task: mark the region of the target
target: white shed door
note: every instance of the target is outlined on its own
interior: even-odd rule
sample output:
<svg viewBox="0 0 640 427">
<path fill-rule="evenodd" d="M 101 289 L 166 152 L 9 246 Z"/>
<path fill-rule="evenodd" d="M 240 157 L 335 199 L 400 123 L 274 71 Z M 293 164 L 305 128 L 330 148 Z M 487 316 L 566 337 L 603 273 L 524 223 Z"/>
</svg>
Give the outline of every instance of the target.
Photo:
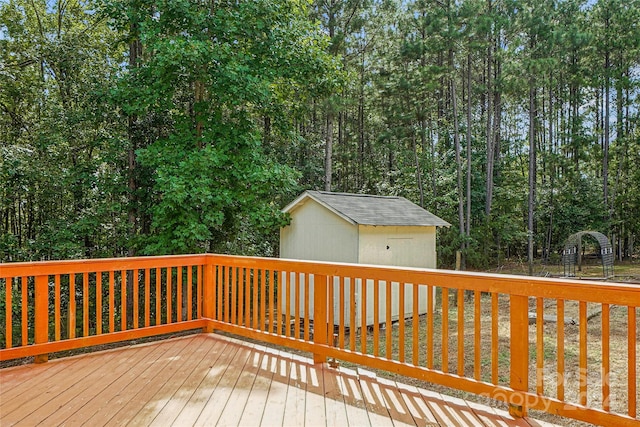
<svg viewBox="0 0 640 427">
<path fill-rule="evenodd" d="M 413 249 L 413 238 L 387 238 L 385 264 L 401 266 L 407 265 L 407 261 L 412 258 L 411 252 Z"/>
</svg>

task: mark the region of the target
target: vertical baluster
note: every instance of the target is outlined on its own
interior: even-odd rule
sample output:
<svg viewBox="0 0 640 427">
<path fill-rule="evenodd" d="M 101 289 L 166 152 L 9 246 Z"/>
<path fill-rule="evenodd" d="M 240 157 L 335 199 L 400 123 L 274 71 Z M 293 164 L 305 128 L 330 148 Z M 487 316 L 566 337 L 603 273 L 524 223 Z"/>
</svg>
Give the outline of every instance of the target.
<svg viewBox="0 0 640 427">
<path fill-rule="evenodd" d="M 133 328 L 136 329 L 139 327 L 139 285 L 138 281 L 139 275 L 139 270 L 134 268 L 133 273 L 132 287 L 133 285 Z"/>
<path fill-rule="evenodd" d="M 111 333 L 115 332 L 114 327 L 114 317 L 115 319 L 114 308 L 115 304 L 114 297 L 114 272 L 109 270 L 108 277 L 108 287 L 109 299 L 108 303 L 109 305 L 108 320 L 109 324 L 109 328 L 108 332 Z M 70 279 L 71 282 L 71 276 Z"/>
<path fill-rule="evenodd" d="M 5 320 L 6 342 L 6 349 L 12 348 L 13 344 L 13 332 L 12 325 L 13 321 L 12 302 L 13 280 L 12 276 L 5 279 L 5 287 L 6 291 L 5 295 L 6 303 L 6 316 Z"/>
<path fill-rule="evenodd" d="M 85 337 L 89 335 L 89 284 L 88 271 L 83 274 L 83 336 Z"/>
<path fill-rule="evenodd" d="M 498 294 L 494 292 L 491 295 L 491 308 L 492 312 L 491 317 L 491 326 L 492 330 L 491 337 L 491 362 L 492 371 L 491 376 L 493 384 L 498 384 L 498 342 L 499 344 L 498 335 L 498 321 L 499 311 L 498 298 Z"/>
<path fill-rule="evenodd" d="M 327 291 L 328 295 L 327 308 L 328 306 L 327 321 L 328 329 L 327 333 L 328 341 L 329 345 L 334 346 L 334 319 L 335 315 L 334 310 L 335 305 L 334 302 L 334 294 L 335 292 L 334 287 L 334 283 L 335 279 L 334 276 L 328 276 L 328 281 L 327 285 L 328 287 Z M 321 277 L 320 275 L 315 277 Z"/>
<path fill-rule="evenodd" d="M 68 338 L 71 339 L 75 338 L 76 334 L 76 306 L 75 283 L 75 274 L 71 273 L 69 276 L 69 304 L 68 311 L 69 309 L 68 322 Z"/>
<path fill-rule="evenodd" d="M 273 298 L 274 314 L 273 322 L 272 331 L 280 335 L 279 326 L 281 318 L 281 309 L 279 306 L 280 302 L 279 295 L 279 287 L 278 272 L 273 269 L 272 274 L 273 293 L 271 294 Z"/>
<path fill-rule="evenodd" d="M 413 284 L 413 330 L 412 363 L 417 366 L 419 363 L 419 288 L 420 284 Z"/>
<path fill-rule="evenodd" d="M 557 399 L 564 402 L 564 374 L 565 370 L 564 333 L 564 300 L 558 299 L 557 302 L 557 344 Z"/>
<path fill-rule="evenodd" d="M 448 288 L 443 288 L 442 291 L 442 371 L 446 373 L 448 370 L 448 359 L 449 353 L 448 349 L 449 333 L 449 321 L 448 317 L 449 303 L 449 297 Z"/>
<path fill-rule="evenodd" d="M 294 290 L 295 294 L 294 318 L 294 329 L 293 338 L 302 338 L 300 331 L 300 309 L 302 284 L 301 277 L 303 275 L 296 273 L 294 277 L 296 278 L 295 283 Z"/>
<path fill-rule="evenodd" d="M 182 290 L 183 284 L 183 266 L 179 266 L 176 268 L 177 272 L 176 297 L 176 322 L 183 322 L 183 303 L 184 303 Z"/>
<path fill-rule="evenodd" d="M 277 323 L 275 317 L 274 309 L 275 289 L 275 281 L 271 271 L 265 271 L 266 276 L 268 284 L 269 291 L 268 292 L 268 311 L 269 309 L 268 317 L 269 321 L 268 325 L 268 332 L 274 332 L 274 328 Z"/>
<path fill-rule="evenodd" d="M 231 271 L 232 267 L 228 266 L 223 268 L 223 272 L 224 278 L 223 276 L 224 289 L 223 298 L 224 320 L 227 323 L 229 323 L 231 318 L 230 313 L 230 284 L 231 286 L 230 279 Z"/>
<path fill-rule="evenodd" d="M 167 271 L 166 276 L 167 277 L 166 282 L 166 300 L 167 304 L 166 309 L 166 323 L 169 324 L 173 322 L 173 294 L 172 289 L 173 285 L 172 282 L 173 271 L 173 267 L 168 267 L 166 271 Z"/>
<path fill-rule="evenodd" d="M 223 304 L 225 300 L 223 296 L 224 292 L 224 276 L 223 278 L 224 271 L 224 267 L 221 265 L 217 267 L 216 295 L 217 293 L 217 320 L 224 321 Z"/>
<path fill-rule="evenodd" d="M 544 394 L 544 320 L 544 309 L 543 298 L 539 297 L 536 300 L 536 365 L 537 369 L 536 376 L 536 392 L 540 395 Z"/>
<path fill-rule="evenodd" d="M 103 329 L 102 320 L 102 303 L 103 305 L 102 296 L 102 272 L 98 271 L 96 274 L 96 292 L 95 290 L 96 298 L 96 335 L 102 334 L 102 327 Z"/>
<path fill-rule="evenodd" d="M 480 382 L 481 372 L 480 370 L 481 366 L 481 292 L 477 290 L 474 293 L 474 379 Z"/>
<path fill-rule="evenodd" d="M 350 350 L 355 352 L 356 346 L 356 338 L 355 334 L 357 326 L 356 323 L 356 308 L 357 310 L 355 280 L 352 276 L 350 279 L 349 277 L 350 299 Z"/>
<path fill-rule="evenodd" d="M 361 286 L 360 304 L 361 306 L 361 346 L 360 350 L 362 354 L 367 354 L 367 307 L 368 303 L 367 294 L 367 282 L 365 278 L 360 278 Z"/>
<path fill-rule="evenodd" d="M 231 322 L 235 324 L 235 319 L 236 315 L 234 306 L 236 303 L 236 293 L 234 276 L 235 268 L 230 266 L 226 271 L 227 275 L 225 283 L 227 284 L 226 289 L 225 297 L 227 302 L 225 305 L 227 312 L 225 318 L 227 322 Z M 262 316 L 262 322 L 264 323 L 266 317 Z M 262 298 L 266 298 L 266 293 L 263 293 Z M 264 283 L 264 273 L 261 278 Z M 263 282 L 263 289 L 265 285 L 266 286 Z"/>
<path fill-rule="evenodd" d="M 266 283 L 266 277 L 265 273 L 266 273 L 264 269 L 259 269 L 258 271 L 260 283 L 260 322 L 259 329 L 265 331 L 266 329 L 266 325 L 267 321 L 266 316 L 266 300 L 267 296 Z"/>
<path fill-rule="evenodd" d="M 344 277 L 340 275 L 339 280 L 339 300 L 338 304 L 339 312 L 339 333 L 338 331 L 339 336 L 338 340 L 340 349 L 345 349 L 345 312 L 346 308 L 345 303 L 345 294 Z"/>
<path fill-rule="evenodd" d="M 464 289 L 457 289 L 457 335 L 458 333 L 457 342 L 457 372 L 459 376 L 464 376 L 464 359 L 465 361 L 464 352 L 464 303 L 465 305 L 464 296 Z"/>
<path fill-rule="evenodd" d="M 309 303 L 314 296 L 310 292 L 311 288 L 311 284 L 309 282 L 311 279 L 307 273 L 304 276 L 304 341 L 310 341 L 309 333 L 310 329 L 309 321 L 311 318 L 311 313 L 309 309 L 310 304 Z"/>
<path fill-rule="evenodd" d="M 161 325 L 161 290 L 162 272 L 162 268 L 156 268 L 156 287 L 155 292 L 156 308 L 155 312 L 156 316 L 155 325 Z"/>
<path fill-rule="evenodd" d="M 22 328 L 21 335 L 22 346 L 26 346 L 28 343 L 28 278 L 23 276 L 21 282 L 22 286 L 21 290 L 22 294 L 22 324 Z"/>
<path fill-rule="evenodd" d="M 197 315 L 199 318 L 202 317 L 202 301 L 203 291 L 202 287 L 203 267 L 202 265 L 198 265 L 197 268 L 197 289 L 196 287 L 197 293 L 196 297 L 197 303 L 196 305 L 197 309 Z"/>
<path fill-rule="evenodd" d="M 610 331 L 610 308 L 609 304 L 602 304 L 601 323 L 602 321 L 602 396 L 603 410 L 610 411 Z"/>
<path fill-rule="evenodd" d="M 58 273 L 54 278 L 54 336 L 56 341 L 59 341 L 61 338 L 61 281 L 60 276 Z"/>
<path fill-rule="evenodd" d="M 121 299 L 120 298 L 121 305 L 121 330 L 123 331 L 127 329 L 127 271 L 122 270 L 120 280 L 121 278 L 121 293 L 120 291 Z"/>
<path fill-rule="evenodd" d="M 385 355 L 387 359 L 392 359 L 392 298 L 392 290 L 391 281 L 387 280 L 385 283 L 386 293 L 386 316 L 385 323 L 386 321 L 385 336 L 385 345 L 386 343 Z"/>
<path fill-rule="evenodd" d="M 379 284 L 378 280 L 374 279 L 373 282 L 373 353 L 376 358 L 379 354 L 379 301 L 380 297 L 379 292 Z"/>
<path fill-rule="evenodd" d="M 433 300 L 434 296 L 434 287 L 431 285 L 427 285 L 427 304 L 428 308 L 427 319 L 427 369 L 433 369 L 434 363 L 434 311 L 435 305 Z"/>
<path fill-rule="evenodd" d="M 187 266 L 187 320 L 193 320 L 193 266 Z"/>
<path fill-rule="evenodd" d="M 284 273 L 285 281 L 285 285 L 286 289 L 285 293 L 287 302 L 285 309 L 285 326 L 284 337 L 289 337 L 291 330 L 291 282 L 292 284 L 291 275 L 293 273 Z M 295 323 L 298 322 L 300 299 L 296 297 L 293 307 L 295 329 L 293 331 L 293 338 L 299 338 L 300 330 L 300 325 Z M 294 291 L 296 296 L 300 293 L 301 284 L 296 280 L 292 280 L 296 288 Z M 298 332 L 295 332 L 297 328 Z"/>
<path fill-rule="evenodd" d="M 637 372 L 637 361 L 636 340 L 637 322 L 636 307 L 630 306 L 628 308 L 628 354 L 629 372 L 627 376 L 628 382 L 628 392 L 629 400 L 628 415 L 632 418 L 636 418 L 637 412 L 637 394 L 636 390 Z"/>
<path fill-rule="evenodd" d="M 230 304 L 231 314 L 231 323 L 236 325 L 237 317 L 237 308 L 238 304 L 237 297 L 237 269 L 234 267 L 230 267 L 228 276 L 227 280 L 230 282 L 231 294 Z"/>
<path fill-rule="evenodd" d="M 245 308 L 244 301 L 245 298 L 244 293 L 244 275 L 243 268 L 238 268 L 237 273 L 238 298 L 238 310 L 237 319 L 238 325 L 243 325 L 244 317 L 244 306 Z"/>
<path fill-rule="evenodd" d="M 398 283 L 399 288 L 398 313 L 399 339 L 398 345 L 399 351 L 398 359 L 401 363 L 405 361 L 405 283 Z"/>
<path fill-rule="evenodd" d="M 145 309 L 144 307 L 145 315 L 145 327 L 150 327 L 150 270 L 148 267 L 145 271 L 145 294 L 144 298 L 145 302 Z"/>
<path fill-rule="evenodd" d="M 251 297 L 250 274 L 250 269 L 243 269 L 243 281 L 245 289 L 245 326 L 249 329 L 251 326 Z"/>
<path fill-rule="evenodd" d="M 252 312 L 252 325 L 253 329 L 257 329 L 258 327 L 259 312 L 258 309 L 259 305 L 258 304 L 259 299 L 258 296 L 259 294 L 258 272 L 256 269 L 252 269 L 251 279 L 252 297 L 253 297 L 252 302 L 253 307 Z"/>
<path fill-rule="evenodd" d="M 580 393 L 579 400 L 581 405 L 587 405 L 587 303 L 583 301 L 579 301 L 579 328 L 580 332 L 579 359 L 579 375 L 580 379 L 579 383 Z"/>
</svg>

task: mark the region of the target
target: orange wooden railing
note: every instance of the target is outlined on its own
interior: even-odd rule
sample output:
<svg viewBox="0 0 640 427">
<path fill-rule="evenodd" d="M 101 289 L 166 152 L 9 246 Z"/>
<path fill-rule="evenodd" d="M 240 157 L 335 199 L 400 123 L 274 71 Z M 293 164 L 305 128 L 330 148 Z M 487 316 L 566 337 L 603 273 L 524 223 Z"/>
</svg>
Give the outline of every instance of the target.
<svg viewBox="0 0 640 427">
<path fill-rule="evenodd" d="M 0 361 L 36 355 L 36 361 L 45 361 L 49 353 L 204 327 L 206 323 L 201 314 L 202 301 L 203 269 L 207 257 L 201 256 L 173 256 L 146 258 L 132 258 L 0 264 L 0 303 L 3 309 L 0 314 L 4 319 L 4 327 L 0 329 Z"/>
<path fill-rule="evenodd" d="M 638 366 L 640 287 L 629 285 L 470 273 L 214 255 L 12 264 L 0 265 L 1 302 L 6 306 L 5 338 L 0 360 L 32 355 L 44 360 L 49 352 L 196 328 L 209 332 L 217 330 L 311 352 L 318 363 L 330 358 L 393 372 L 507 402 L 513 415 L 525 415 L 528 409 L 537 409 L 580 420 L 607 425 L 640 425 L 637 409 L 639 397 Z"/>
</svg>

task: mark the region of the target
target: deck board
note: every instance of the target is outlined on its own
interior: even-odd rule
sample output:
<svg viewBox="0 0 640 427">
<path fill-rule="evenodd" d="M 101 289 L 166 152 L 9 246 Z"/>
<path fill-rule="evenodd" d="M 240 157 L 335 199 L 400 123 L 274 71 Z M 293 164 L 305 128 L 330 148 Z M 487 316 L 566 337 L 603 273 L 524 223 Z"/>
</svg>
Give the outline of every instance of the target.
<svg viewBox="0 0 640 427">
<path fill-rule="evenodd" d="M 115 417 L 121 419 L 126 419 L 136 413 L 135 404 L 141 405 L 145 401 L 144 392 L 150 392 L 156 378 L 160 372 L 164 372 L 169 366 L 193 340 L 184 339 L 176 342 L 173 346 L 160 343 L 156 346 L 161 347 L 161 352 L 149 355 L 146 360 L 146 366 L 139 370 L 133 368 L 125 375 L 121 376 L 120 380 L 109 389 L 95 397 L 95 406 L 87 406 L 78 412 L 77 416 L 69 420 L 68 425 L 81 425 L 86 421 L 86 425 L 104 425 Z M 130 411 L 128 416 L 126 410 Z"/>
<path fill-rule="evenodd" d="M 247 405 L 251 391 L 259 370 L 264 353 L 252 352 L 247 360 L 235 385 L 232 393 L 225 406 L 217 423 L 218 426 L 238 426 L 244 410 Z"/>
<path fill-rule="evenodd" d="M 325 392 L 323 370 L 321 366 L 306 364 L 307 370 L 307 374 L 308 378 L 306 386 L 305 401 L 305 413 L 308 414 L 305 420 L 305 425 L 310 427 L 332 425 L 338 425 L 327 421 L 327 405 L 330 400 L 326 398 Z"/>
<path fill-rule="evenodd" d="M 341 389 L 339 377 L 326 370 L 322 370 L 321 372 L 324 391 L 326 423 L 326 425 L 341 426 L 348 426 L 349 422 L 344 398 Z"/>
<path fill-rule="evenodd" d="M 210 365 L 208 370 L 197 386 L 193 389 L 190 397 L 178 414 L 173 423 L 177 425 L 192 425 L 196 422 L 202 411 L 210 399 L 232 360 L 236 355 L 239 348 L 225 344 L 221 349 L 215 360 L 211 360 Z"/>
<path fill-rule="evenodd" d="M 210 398 L 204 406 L 199 416 L 194 425 L 197 426 L 206 426 L 217 425 L 219 417 L 232 396 L 237 382 L 242 374 L 242 370 L 236 367 L 243 367 L 250 355 L 251 347 L 240 347 L 234 357 L 234 364 L 229 366 L 222 375 L 215 389 L 212 393 Z"/>
<path fill-rule="evenodd" d="M 198 363 L 190 373 L 188 369 L 184 372 L 188 373 L 186 379 L 180 384 L 177 381 L 175 385 L 169 388 L 174 393 L 170 396 L 167 392 L 166 401 L 162 408 L 156 415 L 150 425 L 161 427 L 173 422 L 177 416 L 187 404 L 197 386 L 199 385 L 206 376 L 208 372 L 216 363 L 221 353 L 225 347 L 224 343 L 219 342 L 206 349 Z M 137 416 L 143 426 L 148 418 L 139 413 Z"/>
<path fill-rule="evenodd" d="M 267 402 L 269 387 L 272 381 L 278 360 L 279 351 L 268 348 L 261 349 L 262 357 L 258 370 L 248 397 L 247 402 L 243 411 L 238 425 L 255 425 L 262 422 L 264 412 Z"/>
<path fill-rule="evenodd" d="M 514 419 L 505 411 L 451 397 L 382 378 L 362 369 L 330 368 L 300 356 L 214 334 L 200 334 L 54 360 L 44 364 L 19 366 L 0 370 L 0 426 L 63 425 L 72 426 L 83 425 L 180 426 L 201 425 L 240 426 L 348 426 L 374 425 L 379 426 L 550 426 L 550 424 L 530 419 Z"/>
<path fill-rule="evenodd" d="M 175 346 L 165 345 L 155 345 L 153 351 L 146 354 L 145 361 L 147 366 L 140 371 L 134 370 L 129 370 L 118 378 L 97 394 L 89 395 L 90 399 L 81 408 L 77 409 L 74 415 L 66 420 L 66 426 L 77 426 L 86 423 L 90 425 L 95 425 L 102 421 L 108 421 L 107 415 L 114 415 L 114 408 L 122 408 L 125 401 L 122 391 L 126 390 L 128 396 L 134 396 L 148 384 L 150 378 L 154 375 L 156 370 L 162 370 L 172 356 L 172 349 L 176 354 L 190 342 L 184 339 Z"/>
<path fill-rule="evenodd" d="M 287 358 L 287 363 L 290 364 L 289 369 L 289 378 L 283 418 L 288 424 L 296 426 L 305 425 L 305 412 L 306 414 L 305 402 L 306 384 L 308 379 L 305 365 L 294 363 L 292 359 Z M 311 415 L 316 416 L 316 414 Z"/>
</svg>

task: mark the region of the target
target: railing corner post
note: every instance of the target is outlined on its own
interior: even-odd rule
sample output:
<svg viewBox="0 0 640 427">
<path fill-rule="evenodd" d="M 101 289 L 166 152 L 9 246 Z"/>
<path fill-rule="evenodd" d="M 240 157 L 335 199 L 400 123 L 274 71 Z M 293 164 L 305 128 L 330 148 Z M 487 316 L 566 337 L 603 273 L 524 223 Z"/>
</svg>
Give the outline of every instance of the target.
<svg viewBox="0 0 640 427">
<path fill-rule="evenodd" d="M 35 344 L 43 344 L 48 342 L 49 315 L 48 306 L 48 276 L 45 275 L 35 276 L 35 317 L 34 340 Z M 43 363 L 48 361 L 48 353 L 43 354 L 39 354 L 35 356 L 35 363 Z"/>
<path fill-rule="evenodd" d="M 328 289 L 327 286 L 328 276 L 315 274 L 314 277 L 314 287 L 313 298 L 314 306 L 313 338 L 314 344 L 321 345 L 327 345 L 328 343 L 327 337 L 328 337 L 327 313 L 328 301 L 327 293 Z M 325 353 L 314 352 L 313 358 L 315 363 L 325 363 L 327 358 Z"/>
<path fill-rule="evenodd" d="M 203 332 L 208 333 L 213 333 L 213 326 L 211 323 L 215 316 L 215 298 L 216 292 L 215 269 L 212 260 L 208 256 L 204 268 L 203 299 L 202 316 L 200 316 L 209 322 L 203 327 Z"/>
<path fill-rule="evenodd" d="M 510 386 L 513 390 L 526 393 L 528 390 L 529 346 L 528 319 L 528 297 L 520 295 L 510 295 Z M 519 418 L 527 416 L 527 409 L 524 397 L 516 401 L 512 398 L 509 404 L 509 414 L 514 417 Z M 512 397 L 524 395 L 516 394 Z"/>
</svg>

